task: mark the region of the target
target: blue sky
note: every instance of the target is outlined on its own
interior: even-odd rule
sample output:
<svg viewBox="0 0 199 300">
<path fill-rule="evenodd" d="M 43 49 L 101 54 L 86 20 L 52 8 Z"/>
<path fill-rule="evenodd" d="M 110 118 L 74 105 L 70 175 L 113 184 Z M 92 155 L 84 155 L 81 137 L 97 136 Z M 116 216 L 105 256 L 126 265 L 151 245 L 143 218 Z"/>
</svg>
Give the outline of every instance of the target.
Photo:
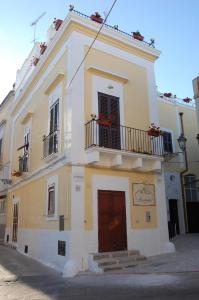
<svg viewBox="0 0 199 300">
<path fill-rule="evenodd" d="M 198 30 L 199 0 L 141 0 L 118 0 L 108 20 L 109 24 L 113 25 L 118 24 L 119 28 L 129 33 L 138 30 L 144 35 L 147 41 L 152 37 L 156 39 L 156 46 L 162 53 L 155 66 L 156 76 L 156 80 L 159 91 L 166 92 L 171 92 L 181 98 L 188 96 L 192 97 L 193 93 L 192 88 L 192 79 L 199 74 L 199 47 Z M 8 0 L 1 1 L 0 18 L 0 39 L 1 43 L 0 52 L 0 103 L 8 92 L 15 80 L 15 75 L 16 71 L 22 64 L 32 47 L 33 33 L 33 29 L 29 24 L 45 11 L 46 15 L 39 22 L 37 28 L 37 36 L 40 41 L 45 41 L 46 31 L 54 17 L 60 18 L 64 18 L 68 12 L 68 8 L 69 4 L 73 4 L 77 10 L 89 15 L 93 12 L 98 11 L 102 14 L 110 8 L 113 0 L 73 0 L 69 1 L 59 0 L 55 1 L 43 0 Z"/>
</svg>

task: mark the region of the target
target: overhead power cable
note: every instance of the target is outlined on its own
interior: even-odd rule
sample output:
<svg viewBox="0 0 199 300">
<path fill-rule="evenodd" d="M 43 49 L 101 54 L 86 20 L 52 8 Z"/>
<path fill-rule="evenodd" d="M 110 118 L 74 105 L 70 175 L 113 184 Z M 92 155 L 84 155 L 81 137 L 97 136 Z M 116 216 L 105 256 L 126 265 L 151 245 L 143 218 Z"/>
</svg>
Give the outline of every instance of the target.
<svg viewBox="0 0 199 300">
<path fill-rule="evenodd" d="M 105 17 L 104 21 L 100 27 L 94 39 L 89 47 L 89 48 L 86 53 L 80 64 L 77 69 L 73 76 L 68 85 L 68 89 L 70 87 L 72 83 L 80 69 L 89 53 L 98 37 L 108 18 L 111 12 L 117 1 L 118 0 L 115 0 L 112 5 L 109 11 Z"/>
</svg>

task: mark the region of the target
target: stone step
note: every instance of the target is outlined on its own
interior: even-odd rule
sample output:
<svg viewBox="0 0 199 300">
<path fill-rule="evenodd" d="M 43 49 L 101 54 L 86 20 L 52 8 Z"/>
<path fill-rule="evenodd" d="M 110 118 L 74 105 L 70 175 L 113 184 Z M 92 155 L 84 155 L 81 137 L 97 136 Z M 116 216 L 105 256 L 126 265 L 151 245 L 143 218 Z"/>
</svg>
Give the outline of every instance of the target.
<svg viewBox="0 0 199 300">
<path fill-rule="evenodd" d="M 99 267 L 109 266 L 122 264 L 129 263 L 133 263 L 141 261 L 147 259 L 142 255 L 135 255 L 133 256 L 125 256 L 117 257 L 113 259 L 114 258 L 108 258 L 97 261 Z"/>
<path fill-rule="evenodd" d="M 120 270 L 126 268 L 134 267 L 142 261 L 146 259 L 146 257 L 140 254 L 141 253 L 137 250 L 131 250 L 127 251 L 121 251 L 111 252 L 95 253 L 91 254 L 91 257 L 94 264 L 93 270 L 96 272 L 98 271 L 101 272 L 106 272 L 116 270 Z"/>
<path fill-rule="evenodd" d="M 139 255 L 139 251 L 137 250 L 131 250 L 127 251 L 121 251 L 109 252 L 105 252 L 101 253 L 93 254 L 93 258 L 95 261 L 108 258 L 125 257 L 137 255 Z"/>
<path fill-rule="evenodd" d="M 122 263 L 124 262 L 135 261 L 133 262 L 138 261 L 144 260 L 146 259 L 145 256 L 139 254 L 139 255 L 128 256 L 126 257 L 127 256 L 122 257 L 118 257 L 116 258 L 119 263 L 121 262 Z"/>
<path fill-rule="evenodd" d="M 101 267 L 101 269 L 104 273 L 105 272 L 116 270 L 121 270 L 127 268 L 133 267 L 137 265 L 138 263 L 139 262 L 132 261 L 130 262 L 115 264 L 112 265 Z"/>
</svg>

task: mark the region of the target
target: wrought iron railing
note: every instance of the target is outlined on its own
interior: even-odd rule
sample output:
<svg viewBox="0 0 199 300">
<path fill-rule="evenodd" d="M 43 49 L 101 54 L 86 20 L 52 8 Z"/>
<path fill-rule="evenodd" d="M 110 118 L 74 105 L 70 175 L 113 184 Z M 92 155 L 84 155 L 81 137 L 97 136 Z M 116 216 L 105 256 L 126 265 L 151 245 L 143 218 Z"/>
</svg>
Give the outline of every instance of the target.
<svg viewBox="0 0 199 300">
<path fill-rule="evenodd" d="M 45 158 L 53 154 L 58 152 L 58 132 L 57 130 L 51 133 L 47 136 L 43 136 L 43 158 Z"/>
<path fill-rule="evenodd" d="M 19 157 L 19 171 L 20 173 L 27 172 L 28 172 L 28 154 L 24 154 L 24 155 Z"/>
<path fill-rule="evenodd" d="M 132 38 L 132 34 L 130 34 L 124 31 L 119 29 L 114 26 L 108 25 L 110 24 L 105 23 L 104 26 L 105 27 L 110 29 L 121 34 L 121 35 L 126 36 Z M 73 8 L 73 12 L 74 12 L 80 16 L 86 18 L 86 19 L 90 19 L 90 16 L 89 16 L 74 9 Z M 147 45 L 153 48 L 155 48 L 154 43 L 148 42 L 144 40 L 142 41 L 140 42 Z"/>
<path fill-rule="evenodd" d="M 97 146 L 102 147 L 113 149 L 121 150 L 130 152 L 146 154 L 151 155 L 163 156 L 164 154 L 163 138 L 161 135 L 157 137 L 149 136 L 147 131 L 134 128 L 128 127 L 121 125 L 102 125 L 96 120 L 91 120 L 85 124 L 85 131 L 86 129 L 85 138 L 86 136 L 85 147 L 86 149 Z"/>
</svg>

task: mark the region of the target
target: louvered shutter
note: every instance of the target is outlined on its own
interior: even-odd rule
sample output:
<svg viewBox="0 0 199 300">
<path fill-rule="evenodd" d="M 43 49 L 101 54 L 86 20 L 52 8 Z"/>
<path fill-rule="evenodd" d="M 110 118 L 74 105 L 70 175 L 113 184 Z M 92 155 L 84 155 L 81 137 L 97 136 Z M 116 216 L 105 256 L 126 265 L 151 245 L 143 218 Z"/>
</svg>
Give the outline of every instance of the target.
<svg viewBox="0 0 199 300">
<path fill-rule="evenodd" d="M 100 93 L 98 93 L 98 98 L 99 118 L 106 119 L 107 119 L 111 118 L 113 122 L 111 126 L 109 126 L 99 125 L 99 146 L 108 147 L 106 148 L 120 149 L 120 119 L 119 102 L 119 98 L 104 94 Z"/>
</svg>

